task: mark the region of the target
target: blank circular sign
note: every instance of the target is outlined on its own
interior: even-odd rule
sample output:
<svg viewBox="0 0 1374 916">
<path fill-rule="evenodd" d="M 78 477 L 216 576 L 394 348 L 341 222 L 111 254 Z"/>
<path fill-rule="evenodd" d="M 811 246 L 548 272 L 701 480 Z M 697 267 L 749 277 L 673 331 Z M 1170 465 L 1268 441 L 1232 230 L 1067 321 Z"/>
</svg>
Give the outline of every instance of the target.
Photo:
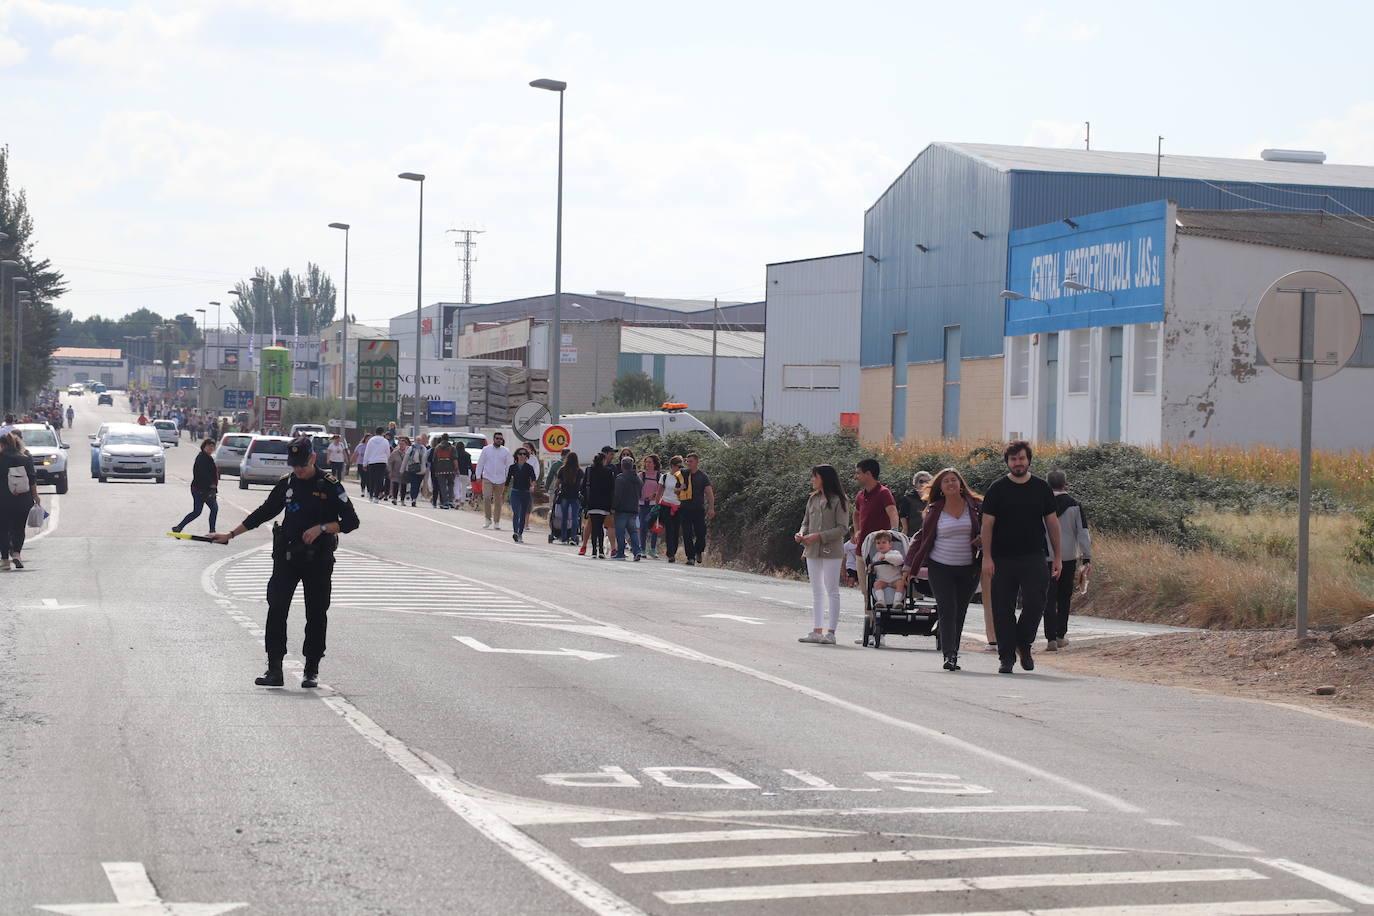
<svg viewBox="0 0 1374 916">
<path fill-rule="evenodd" d="M 1341 281 L 1324 272 L 1305 270 L 1288 273 L 1271 285 L 1261 298 L 1255 317 L 1255 335 L 1259 350 L 1272 369 L 1289 379 L 1300 380 L 1302 292 L 1305 288 L 1315 290 L 1313 348 L 1313 380 L 1320 380 L 1332 376 L 1346 365 L 1358 348 L 1361 334 L 1361 312 L 1353 292 Z"/>
</svg>

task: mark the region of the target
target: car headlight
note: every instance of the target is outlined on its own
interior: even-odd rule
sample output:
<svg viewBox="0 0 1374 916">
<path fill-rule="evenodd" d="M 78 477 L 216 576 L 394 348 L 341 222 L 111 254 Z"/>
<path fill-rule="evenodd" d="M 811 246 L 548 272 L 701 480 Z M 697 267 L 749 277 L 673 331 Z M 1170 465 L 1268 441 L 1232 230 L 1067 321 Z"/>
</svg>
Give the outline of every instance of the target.
<svg viewBox="0 0 1374 916">
<path fill-rule="evenodd" d="M 163 461 L 165 456 L 162 454 L 153 454 L 152 459 L 153 463 L 159 463 Z"/>
</svg>

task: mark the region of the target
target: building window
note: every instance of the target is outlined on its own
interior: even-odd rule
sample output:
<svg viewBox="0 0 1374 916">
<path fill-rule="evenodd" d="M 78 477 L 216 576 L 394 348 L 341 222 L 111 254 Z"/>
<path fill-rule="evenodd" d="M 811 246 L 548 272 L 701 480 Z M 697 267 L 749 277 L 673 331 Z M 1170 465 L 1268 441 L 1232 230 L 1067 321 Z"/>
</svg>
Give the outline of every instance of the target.
<svg viewBox="0 0 1374 916">
<path fill-rule="evenodd" d="M 1087 394 L 1089 389 L 1091 345 L 1091 329 L 1079 329 L 1070 332 L 1069 353 L 1068 394 Z"/>
<path fill-rule="evenodd" d="M 961 327 L 957 326 L 945 327 L 944 352 L 944 370 L 942 435 L 947 438 L 957 438 L 959 434 L 961 383 Z"/>
<path fill-rule="evenodd" d="M 1010 339 L 1009 397 L 1029 397 L 1030 363 L 1030 353 L 1031 349 L 1029 336 L 1023 336 Z"/>
<path fill-rule="evenodd" d="M 783 365 L 782 384 L 784 389 L 793 390 L 838 390 L 840 386 L 840 367 L 825 365 Z"/>
<path fill-rule="evenodd" d="M 906 435 L 906 417 L 908 365 L 907 332 L 893 333 L 892 366 L 892 407 L 891 422 L 892 438 L 899 440 Z"/>
<path fill-rule="evenodd" d="M 1133 392 L 1139 394 L 1156 394 L 1158 390 L 1158 378 L 1160 326 L 1154 323 L 1134 326 L 1134 351 Z"/>
</svg>

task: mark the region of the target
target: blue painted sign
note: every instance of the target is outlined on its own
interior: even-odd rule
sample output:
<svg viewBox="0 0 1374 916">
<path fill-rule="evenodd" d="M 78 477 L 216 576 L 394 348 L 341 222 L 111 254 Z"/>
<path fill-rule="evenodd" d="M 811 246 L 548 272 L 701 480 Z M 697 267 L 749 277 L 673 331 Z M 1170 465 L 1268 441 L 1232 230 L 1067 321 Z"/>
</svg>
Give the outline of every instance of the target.
<svg viewBox="0 0 1374 916">
<path fill-rule="evenodd" d="M 444 401 L 440 400 L 429 400 L 427 406 L 428 422 L 435 422 L 452 421 L 456 416 L 456 402 L 451 400 Z"/>
<path fill-rule="evenodd" d="M 251 408 L 254 395 L 253 390 L 246 390 L 224 389 L 223 394 L 223 404 L 225 409 L 240 410 Z"/>
<path fill-rule="evenodd" d="M 1008 301 L 1004 336 L 1113 325 L 1150 323 L 1163 320 L 1165 237 L 1167 200 L 1094 213 L 1010 233 L 1007 288 L 1026 298 Z M 1066 280 L 1089 288 L 1077 291 L 1063 286 Z"/>
</svg>

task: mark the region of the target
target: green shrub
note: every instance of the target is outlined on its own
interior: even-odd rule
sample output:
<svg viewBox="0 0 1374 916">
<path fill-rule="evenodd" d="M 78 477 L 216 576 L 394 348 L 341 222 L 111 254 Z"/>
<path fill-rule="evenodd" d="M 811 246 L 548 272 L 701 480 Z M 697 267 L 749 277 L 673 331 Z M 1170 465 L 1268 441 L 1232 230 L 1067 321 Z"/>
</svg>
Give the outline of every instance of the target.
<svg viewBox="0 0 1374 916">
<path fill-rule="evenodd" d="M 1367 510 L 1362 514 L 1360 527 L 1346 554 L 1348 559 L 1356 563 L 1364 565 L 1374 565 L 1374 510 Z"/>
</svg>

